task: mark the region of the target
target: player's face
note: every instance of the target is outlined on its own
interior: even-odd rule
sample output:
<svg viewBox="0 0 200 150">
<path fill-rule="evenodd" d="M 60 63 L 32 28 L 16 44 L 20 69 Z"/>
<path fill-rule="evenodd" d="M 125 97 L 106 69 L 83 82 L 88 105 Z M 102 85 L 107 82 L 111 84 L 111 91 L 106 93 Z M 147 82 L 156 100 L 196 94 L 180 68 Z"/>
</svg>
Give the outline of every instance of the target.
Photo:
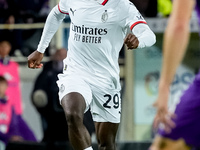
<svg viewBox="0 0 200 150">
<path fill-rule="evenodd" d="M 4 42 L 0 44 L 0 56 L 3 57 L 7 56 L 9 53 L 11 49 L 11 46 L 6 42 Z"/>
</svg>

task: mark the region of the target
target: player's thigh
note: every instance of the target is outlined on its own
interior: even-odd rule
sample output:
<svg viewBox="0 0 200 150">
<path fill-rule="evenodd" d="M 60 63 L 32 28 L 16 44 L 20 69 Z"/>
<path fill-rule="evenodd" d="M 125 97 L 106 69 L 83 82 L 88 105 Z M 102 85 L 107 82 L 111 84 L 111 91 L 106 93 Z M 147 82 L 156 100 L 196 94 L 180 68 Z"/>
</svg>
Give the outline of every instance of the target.
<svg viewBox="0 0 200 150">
<path fill-rule="evenodd" d="M 80 116 L 83 117 L 84 112 L 86 108 L 86 104 L 83 96 L 79 93 L 75 92 L 70 92 L 72 93 L 69 93 L 62 98 L 61 103 L 62 106 L 67 117 L 68 116 L 73 115 L 75 114 Z"/>
<path fill-rule="evenodd" d="M 78 76 L 73 74 L 69 74 L 65 75 L 66 74 L 61 74 L 60 76 L 59 74 L 59 79 L 57 82 L 59 89 L 59 99 L 62 106 L 64 110 L 66 115 L 68 115 L 80 113 L 82 114 L 88 110 L 90 104 L 92 99 L 92 95 L 91 90 L 89 86 L 83 79 Z"/>
<path fill-rule="evenodd" d="M 192 149 L 188 146 L 186 144 L 183 139 L 174 140 L 167 138 L 165 138 L 160 136 L 156 136 L 156 137 L 153 142 L 149 149 L 150 150 L 188 150 Z"/>
<path fill-rule="evenodd" d="M 105 144 L 114 144 L 115 142 L 116 135 L 118 130 L 119 123 L 102 122 L 95 122 L 95 126 L 96 134 L 98 142 L 98 143 Z"/>
</svg>

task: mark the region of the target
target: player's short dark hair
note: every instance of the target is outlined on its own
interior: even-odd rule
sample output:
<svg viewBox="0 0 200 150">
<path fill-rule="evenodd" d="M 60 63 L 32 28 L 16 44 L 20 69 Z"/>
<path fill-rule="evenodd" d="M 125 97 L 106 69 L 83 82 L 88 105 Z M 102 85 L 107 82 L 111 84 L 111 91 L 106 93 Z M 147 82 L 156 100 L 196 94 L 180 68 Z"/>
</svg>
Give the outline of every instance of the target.
<svg viewBox="0 0 200 150">
<path fill-rule="evenodd" d="M 2 76 L 0 76 L 0 83 L 5 82 L 7 85 L 8 83 L 8 81 Z"/>
</svg>

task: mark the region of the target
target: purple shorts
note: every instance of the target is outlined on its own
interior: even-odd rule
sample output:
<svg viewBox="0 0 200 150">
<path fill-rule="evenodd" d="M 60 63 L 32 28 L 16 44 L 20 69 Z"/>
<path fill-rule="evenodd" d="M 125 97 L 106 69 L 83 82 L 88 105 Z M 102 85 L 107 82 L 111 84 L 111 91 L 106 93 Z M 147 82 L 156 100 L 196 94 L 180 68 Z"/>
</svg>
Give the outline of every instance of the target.
<svg viewBox="0 0 200 150">
<path fill-rule="evenodd" d="M 164 137 L 169 138 L 175 140 L 182 138 L 184 139 L 187 145 L 190 145 L 194 147 L 200 147 L 200 72 L 196 75 L 195 79 L 191 85 L 189 87 L 183 94 L 180 102 L 177 106 L 175 110 L 175 115 L 176 113 L 177 117 L 174 121 L 176 125 L 176 126 L 173 130 L 172 128 L 172 132 L 168 134 L 163 131 L 164 130 L 159 130 L 159 134 Z"/>
</svg>

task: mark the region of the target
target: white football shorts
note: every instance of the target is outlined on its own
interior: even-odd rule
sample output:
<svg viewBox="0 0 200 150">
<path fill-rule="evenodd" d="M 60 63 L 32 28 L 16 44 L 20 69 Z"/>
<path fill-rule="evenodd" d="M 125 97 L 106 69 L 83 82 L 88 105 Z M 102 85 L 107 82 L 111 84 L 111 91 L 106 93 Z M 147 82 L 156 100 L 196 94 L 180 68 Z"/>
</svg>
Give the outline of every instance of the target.
<svg viewBox="0 0 200 150">
<path fill-rule="evenodd" d="M 59 74 L 58 76 L 59 80 L 57 82 L 59 89 L 59 95 L 60 103 L 64 96 L 72 92 L 76 92 L 81 94 L 84 98 L 85 99 L 86 107 L 85 112 L 90 108 L 93 119 L 93 121 L 98 122 L 107 122 L 118 123 L 120 122 L 121 112 L 121 102 L 120 91 L 115 89 L 105 88 L 99 85 L 102 85 L 102 83 L 96 83 L 95 85 L 88 82 L 83 76 L 72 73 L 70 74 L 66 73 L 64 74 Z"/>
</svg>

